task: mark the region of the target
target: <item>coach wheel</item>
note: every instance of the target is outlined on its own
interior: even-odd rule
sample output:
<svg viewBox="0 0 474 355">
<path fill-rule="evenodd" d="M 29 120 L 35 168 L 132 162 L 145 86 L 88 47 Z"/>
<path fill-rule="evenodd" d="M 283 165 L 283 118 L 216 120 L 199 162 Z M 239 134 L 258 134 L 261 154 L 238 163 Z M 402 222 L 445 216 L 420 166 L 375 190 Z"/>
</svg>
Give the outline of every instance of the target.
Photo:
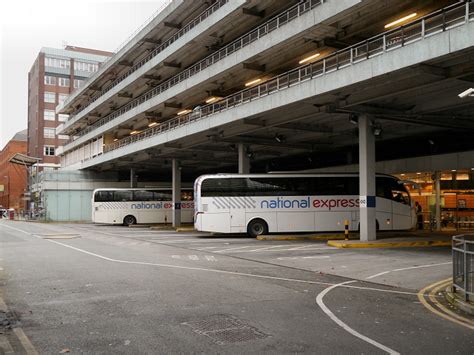
<svg viewBox="0 0 474 355">
<path fill-rule="evenodd" d="M 268 233 L 268 227 L 267 223 L 263 220 L 259 219 L 255 219 L 250 222 L 247 228 L 247 233 L 252 237 L 256 237 L 260 235 L 263 235 Z"/>
<path fill-rule="evenodd" d="M 135 217 L 131 215 L 128 215 L 124 218 L 123 223 L 126 227 L 127 226 L 133 225 L 137 223 L 137 221 Z"/>
</svg>

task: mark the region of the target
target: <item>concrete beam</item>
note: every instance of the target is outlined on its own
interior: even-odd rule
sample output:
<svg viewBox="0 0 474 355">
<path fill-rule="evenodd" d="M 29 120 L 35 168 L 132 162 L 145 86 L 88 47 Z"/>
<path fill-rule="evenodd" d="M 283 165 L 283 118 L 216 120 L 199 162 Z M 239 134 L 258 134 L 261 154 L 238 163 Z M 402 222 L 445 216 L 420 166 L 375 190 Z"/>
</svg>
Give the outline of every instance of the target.
<svg viewBox="0 0 474 355">
<path fill-rule="evenodd" d="M 243 68 L 245 69 L 257 71 L 261 72 L 265 72 L 266 65 L 261 65 L 256 62 L 244 62 L 243 64 Z"/>
<path fill-rule="evenodd" d="M 143 43 L 150 43 L 155 45 L 159 45 L 163 42 L 162 41 L 161 39 L 145 38 L 144 38 L 140 41 Z"/>
<path fill-rule="evenodd" d="M 145 113 L 145 117 L 148 118 L 161 118 L 162 116 L 163 115 L 159 112 L 154 112 L 146 111 Z"/>
<path fill-rule="evenodd" d="M 177 69 L 181 68 L 181 64 L 180 63 L 170 62 L 166 62 L 166 61 L 161 64 L 163 64 L 163 68 L 164 67 L 179 68 Z"/>
<path fill-rule="evenodd" d="M 182 104 L 181 103 L 171 102 L 165 102 L 164 104 L 164 108 L 182 109 L 180 108 L 182 108 Z"/>
<path fill-rule="evenodd" d="M 159 75 L 146 74 L 142 76 L 144 77 L 143 78 L 147 80 L 157 80 L 157 81 L 161 80 L 162 77 Z"/>
<path fill-rule="evenodd" d="M 322 133 L 331 133 L 333 132 L 333 128 L 329 126 L 320 124 L 312 124 L 298 123 L 294 122 L 296 123 L 287 123 L 274 126 L 276 127 L 294 130 L 309 132 Z"/>
<path fill-rule="evenodd" d="M 253 16 L 257 17 L 262 18 L 265 16 L 265 10 L 259 11 L 254 8 L 242 8 L 242 14 L 247 15 Z"/>
<path fill-rule="evenodd" d="M 240 143 L 238 145 L 238 173 L 241 174 L 249 174 L 250 172 L 250 158 L 248 154 L 248 146 L 244 144 Z"/>
<path fill-rule="evenodd" d="M 133 98 L 133 95 L 130 93 L 126 92 L 122 92 L 117 94 L 118 97 L 127 98 Z"/>
<path fill-rule="evenodd" d="M 164 21 L 163 23 L 164 27 L 166 27 L 176 29 L 181 29 L 182 25 L 180 23 L 176 23 Z"/>
<path fill-rule="evenodd" d="M 133 62 L 126 60 L 122 60 L 118 62 L 119 65 L 126 66 L 130 67 L 133 66 Z"/>
</svg>

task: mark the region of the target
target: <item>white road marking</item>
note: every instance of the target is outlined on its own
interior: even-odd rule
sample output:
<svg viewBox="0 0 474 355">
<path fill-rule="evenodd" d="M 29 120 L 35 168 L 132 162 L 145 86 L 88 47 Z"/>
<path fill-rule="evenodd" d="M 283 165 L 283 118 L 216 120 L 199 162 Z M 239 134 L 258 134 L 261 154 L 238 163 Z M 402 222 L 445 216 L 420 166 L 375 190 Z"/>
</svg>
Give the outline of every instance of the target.
<svg viewBox="0 0 474 355">
<path fill-rule="evenodd" d="M 207 272 L 219 274 L 231 275 L 247 277 L 259 279 L 264 279 L 282 281 L 316 285 L 334 286 L 339 284 L 337 284 L 326 282 L 296 279 L 264 275 L 244 273 L 231 271 L 184 266 L 136 261 L 130 261 L 110 258 L 99 254 L 94 253 L 59 242 L 55 240 L 47 239 L 43 239 L 35 236 L 34 234 L 0 223 L 0 226 L 12 229 L 39 239 L 45 242 L 49 242 L 55 244 L 104 260 L 112 262 L 124 264 L 153 266 L 176 269 L 186 270 Z M 368 287 L 347 285 L 340 285 L 340 287 L 388 293 L 409 295 L 412 296 L 418 296 L 418 294 L 413 292 L 391 290 Z M 357 280 L 352 280 L 353 282 L 357 282 Z"/>
<path fill-rule="evenodd" d="M 279 260 L 289 260 L 306 259 L 326 259 L 331 257 L 329 256 L 298 256 L 296 257 L 280 257 L 276 259 Z"/>
<path fill-rule="evenodd" d="M 237 247 L 229 248 L 221 250 L 214 251 L 217 253 L 225 252 L 227 251 L 238 250 L 246 248 L 248 248 L 251 246 L 240 246 L 242 247 Z"/>
<path fill-rule="evenodd" d="M 197 255 L 190 255 L 187 257 L 191 260 L 192 260 L 196 261 L 200 259 L 199 258 Z"/>
<path fill-rule="evenodd" d="M 208 256 L 206 255 L 205 257 L 207 261 L 217 261 L 217 259 L 213 256 Z"/>
<path fill-rule="evenodd" d="M 251 252 L 259 252 L 259 251 L 271 249 L 283 247 L 288 247 L 288 244 L 282 244 L 284 245 L 279 245 L 266 247 L 250 250 L 248 251 Z"/>
<path fill-rule="evenodd" d="M 326 294 L 332 290 L 336 288 L 341 286 L 345 286 L 350 283 L 357 282 L 354 280 L 336 284 L 331 286 L 327 288 L 320 292 L 316 298 L 316 302 L 323 312 L 337 324 L 349 333 L 358 338 L 386 352 L 393 355 L 400 354 L 396 351 L 358 332 L 352 328 L 335 316 L 331 310 L 324 304 L 323 299 Z"/>
<path fill-rule="evenodd" d="M 432 267 L 437 266 L 448 265 L 453 263 L 451 262 L 443 262 L 445 263 L 429 264 L 403 268 L 395 269 L 391 270 L 382 272 L 366 277 L 366 279 L 372 279 L 380 276 L 385 275 L 389 273 L 402 271 L 411 270 L 415 269 Z"/>
</svg>

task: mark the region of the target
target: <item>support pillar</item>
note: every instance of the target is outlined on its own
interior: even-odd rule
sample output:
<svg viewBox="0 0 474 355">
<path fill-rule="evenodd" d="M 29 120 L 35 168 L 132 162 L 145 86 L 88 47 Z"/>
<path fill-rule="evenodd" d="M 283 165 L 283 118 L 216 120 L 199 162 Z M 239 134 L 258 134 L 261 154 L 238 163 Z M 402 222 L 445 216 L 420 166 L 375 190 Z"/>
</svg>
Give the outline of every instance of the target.
<svg viewBox="0 0 474 355">
<path fill-rule="evenodd" d="M 359 132 L 359 178 L 360 212 L 360 240 L 367 241 L 376 240 L 376 198 L 375 153 L 375 138 L 372 129 L 370 119 L 367 115 L 361 115 L 358 120 Z"/>
<path fill-rule="evenodd" d="M 434 176 L 435 192 L 435 213 L 436 227 L 436 231 L 440 231 L 441 229 L 441 173 L 439 172 L 435 172 Z"/>
<path fill-rule="evenodd" d="M 173 158 L 172 163 L 172 201 L 173 205 L 172 216 L 172 226 L 177 227 L 181 226 L 181 169 L 179 165 L 179 161 Z"/>
<path fill-rule="evenodd" d="M 250 159 L 247 154 L 247 146 L 243 144 L 238 144 L 238 173 L 241 174 L 249 174 L 250 172 Z"/>
<path fill-rule="evenodd" d="M 136 188 L 137 186 L 137 176 L 135 170 L 136 169 L 131 168 L 130 171 L 130 188 Z"/>
</svg>

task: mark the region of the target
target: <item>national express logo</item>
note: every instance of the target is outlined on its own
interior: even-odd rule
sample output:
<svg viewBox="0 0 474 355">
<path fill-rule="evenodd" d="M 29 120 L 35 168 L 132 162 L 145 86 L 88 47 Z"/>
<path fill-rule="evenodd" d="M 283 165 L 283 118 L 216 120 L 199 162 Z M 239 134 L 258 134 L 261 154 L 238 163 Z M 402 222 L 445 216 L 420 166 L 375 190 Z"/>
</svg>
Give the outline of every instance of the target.
<svg viewBox="0 0 474 355">
<path fill-rule="evenodd" d="M 301 209 L 314 208 L 321 209 L 326 208 L 330 210 L 333 208 L 350 208 L 359 207 L 359 199 L 357 198 L 326 199 L 314 199 L 311 203 L 311 198 L 309 197 L 301 199 L 286 199 L 279 197 L 276 199 L 266 200 L 262 200 L 260 204 L 262 209 L 264 208 L 269 209 Z"/>
<path fill-rule="evenodd" d="M 158 202 L 150 203 L 143 202 L 139 203 L 135 203 L 131 204 L 131 209 L 172 209 L 173 207 L 173 203 L 171 202 Z M 181 205 L 181 209 L 192 209 L 195 207 L 194 206 L 193 202 L 182 202 Z"/>
</svg>

